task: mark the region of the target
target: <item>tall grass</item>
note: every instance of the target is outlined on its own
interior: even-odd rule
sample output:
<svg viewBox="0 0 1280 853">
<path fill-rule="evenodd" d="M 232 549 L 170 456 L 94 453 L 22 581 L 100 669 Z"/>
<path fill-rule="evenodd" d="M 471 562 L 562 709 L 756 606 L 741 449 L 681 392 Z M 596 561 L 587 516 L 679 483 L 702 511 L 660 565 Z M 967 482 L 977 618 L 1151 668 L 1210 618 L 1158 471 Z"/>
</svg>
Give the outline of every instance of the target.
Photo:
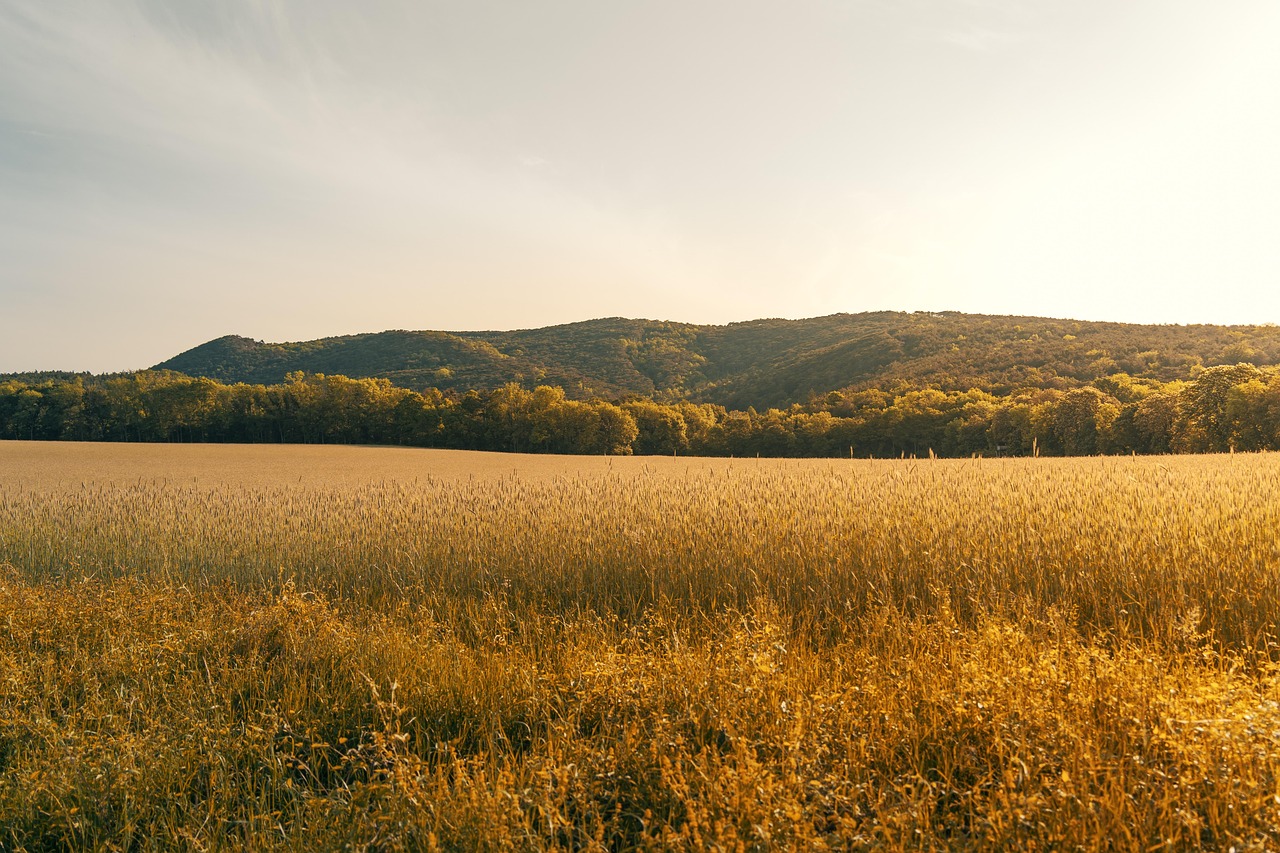
<svg viewBox="0 0 1280 853">
<path fill-rule="evenodd" d="M 327 483 L 311 469 L 301 482 L 221 475 L 76 482 L 65 470 L 0 482 L 0 845 L 14 849 L 329 848 L 413 849 L 920 848 L 1263 849 L 1280 845 L 1280 698 L 1274 634 L 1280 607 L 1280 456 L 1242 455 L 1169 459 L 655 463 L 584 468 L 566 458 L 562 478 L 506 473 L 472 477 L 463 471 Z"/>
</svg>

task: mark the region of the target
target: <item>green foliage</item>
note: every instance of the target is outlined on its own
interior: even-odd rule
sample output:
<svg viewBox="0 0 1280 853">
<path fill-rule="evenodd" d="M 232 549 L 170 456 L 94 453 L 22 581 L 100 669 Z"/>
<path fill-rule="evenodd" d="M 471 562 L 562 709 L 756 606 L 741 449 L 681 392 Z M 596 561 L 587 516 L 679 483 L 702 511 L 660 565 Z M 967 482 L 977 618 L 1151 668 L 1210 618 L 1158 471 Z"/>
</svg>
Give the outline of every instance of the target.
<svg viewBox="0 0 1280 853">
<path fill-rule="evenodd" d="M 68 374 L 29 374 L 0 379 L 0 435 L 7 438 L 151 441 L 219 441 L 394 444 L 529 452 L 805 456 L 1152 453 L 1280 448 L 1280 408 L 1273 364 L 1280 356 L 1280 327 L 1148 326 L 973 315 L 882 312 L 710 326 L 612 318 L 540 329 L 499 332 L 395 331 L 286 344 L 268 344 L 232 336 L 212 341 L 146 372 L 103 377 Z"/>
<path fill-rule="evenodd" d="M 532 390 L 512 382 L 491 390 L 413 392 L 387 380 L 294 372 L 280 385 L 225 384 L 163 371 L 87 380 L 0 383 L 0 439 L 343 444 L 386 444 L 535 453 L 807 457 L 877 456 L 1078 455 L 1280 449 L 1280 372 L 1243 364 L 1202 369 L 1191 381 L 1163 383 L 1118 374 L 1088 387 L 1028 390 L 1000 396 L 979 390 L 948 391 L 900 386 L 894 390 L 835 391 L 786 408 L 729 410 L 717 405 L 629 398 L 621 403 L 572 399 L 564 389 L 541 384 Z"/>
<path fill-rule="evenodd" d="M 634 447 L 634 453 L 645 455 L 671 455 L 687 451 L 689 446 L 688 426 L 681 412 L 676 407 L 659 405 L 649 401 L 630 401 L 622 404 L 623 410 L 631 416 L 637 425 L 637 441 Z"/>
<path fill-rule="evenodd" d="M 528 388 L 544 385 L 562 387 L 570 399 L 620 399 L 633 394 L 666 402 L 686 398 L 743 410 L 787 407 L 836 390 L 856 392 L 872 388 L 936 388 L 947 392 L 977 389 L 1000 395 L 1033 389 L 1066 390 L 1092 384 L 1124 403 L 1151 386 L 1187 377 L 1194 367 L 1248 362 L 1266 366 L 1280 361 L 1280 327 L 1150 326 L 981 315 L 877 312 L 796 320 L 764 320 L 716 326 L 610 318 L 538 329 L 498 332 L 393 331 L 272 345 L 234 336 L 219 338 L 162 363 L 159 368 L 230 382 L 275 384 L 294 371 L 389 379 L 395 385 L 418 390 L 433 386 L 462 393 L 470 389 L 492 391 L 513 380 Z"/>
<path fill-rule="evenodd" d="M 1238 386 L 1255 383 L 1263 377 L 1262 371 L 1254 365 L 1241 363 L 1208 368 L 1195 377 L 1182 396 L 1182 406 L 1190 429 L 1194 431 L 1205 450 L 1222 452 L 1234 447 L 1235 440 L 1242 427 L 1237 417 L 1229 410 L 1232 399 L 1232 391 Z M 1237 405 L 1235 415 L 1239 415 L 1244 411 Z"/>
</svg>

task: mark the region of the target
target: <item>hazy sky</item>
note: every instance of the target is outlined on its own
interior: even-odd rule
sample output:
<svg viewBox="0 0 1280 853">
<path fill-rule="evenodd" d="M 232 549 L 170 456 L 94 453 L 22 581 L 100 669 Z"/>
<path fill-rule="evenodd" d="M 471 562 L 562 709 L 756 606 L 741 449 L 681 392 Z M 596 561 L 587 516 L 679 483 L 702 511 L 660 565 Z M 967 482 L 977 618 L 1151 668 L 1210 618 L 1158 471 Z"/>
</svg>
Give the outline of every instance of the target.
<svg viewBox="0 0 1280 853">
<path fill-rule="evenodd" d="M 0 370 L 142 368 L 223 333 L 284 341 L 391 328 L 478 329 L 531 327 L 611 315 L 708 322 L 877 310 L 955 310 L 1149 322 L 1280 322 L 1280 4 L 1272 0 L 723 0 L 512 2 L 397 0 L 0 0 Z"/>
</svg>

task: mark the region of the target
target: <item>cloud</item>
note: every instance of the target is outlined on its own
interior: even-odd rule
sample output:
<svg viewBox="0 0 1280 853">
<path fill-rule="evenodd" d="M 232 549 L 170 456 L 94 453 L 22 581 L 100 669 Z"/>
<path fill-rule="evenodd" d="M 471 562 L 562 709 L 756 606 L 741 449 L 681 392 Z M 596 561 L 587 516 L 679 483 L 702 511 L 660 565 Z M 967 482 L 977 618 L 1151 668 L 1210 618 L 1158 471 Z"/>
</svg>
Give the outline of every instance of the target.
<svg viewBox="0 0 1280 853">
<path fill-rule="evenodd" d="M 577 318 L 592 293 L 592 312 L 618 313 L 597 283 L 610 280 L 635 296 L 630 311 L 641 314 L 651 287 L 675 288 L 685 275 L 662 229 L 568 184 L 552 165 L 566 160 L 541 149 L 519 123 L 508 126 L 462 109 L 442 110 L 435 96 L 461 76 L 438 71 L 433 55 L 387 22 L 394 4 L 357 9 L 337 0 L 264 0 L 250 4 L 165 4 L 155 0 L 67 1 L 9 0 L 0 4 L 0 294 L 0 327 L 0 368 L 71 365 L 125 368 L 154 363 L 176 348 L 234 330 L 278 339 L 394 327 L 461 327 L 515 322 L 503 306 L 524 298 L 521 323 Z M 55 313 L 39 306 L 55 302 L 73 307 Z M 122 356 L 121 339 L 139 343 Z"/>
</svg>

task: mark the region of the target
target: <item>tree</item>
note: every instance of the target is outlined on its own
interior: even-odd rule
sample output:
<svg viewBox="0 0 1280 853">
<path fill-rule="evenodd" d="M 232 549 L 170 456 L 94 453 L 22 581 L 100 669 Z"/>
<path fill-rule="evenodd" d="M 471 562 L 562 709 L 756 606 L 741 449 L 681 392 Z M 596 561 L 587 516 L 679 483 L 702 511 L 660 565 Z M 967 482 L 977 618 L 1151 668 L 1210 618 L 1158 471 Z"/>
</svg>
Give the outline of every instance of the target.
<svg viewBox="0 0 1280 853">
<path fill-rule="evenodd" d="M 687 423 L 679 410 L 645 400 L 623 403 L 621 408 L 634 419 L 639 433 L 632 447 L 636 454 L 647 455 L 657 454 L 668 455 L 688 451 Z"/>
<path fill-rule="evenodd" d="M 1099 451 L 1099 426 L 1100 414 L 1107 427 L 1113 422 L 1119 410 L 1113 399 L 1092 386 L 1070 390 L 1055 405 L 1052 418 L 1052 429 L 1064 452 L 1069 455 L 1091 455 Z"/>
<path fill-rule="evenodd" d="M 590 404 L 598 420 L 597 443 L 591 452 L 599 452 L 611 455 L 630 455 L 632 451 L 632 444 L 638 436 L 638 429 L 635 419 L 620 407 L 603 401 L 596 401 Z"/>
<path fill-rule="evenodd" d="M 1229 393 L 1233 387 L 1264 378 L 1263 371 L 1251 364 L 1240 363 L 1233 365 L 1221 365 L 1205 369 L 1187 386 L 1182 395 L 1181 408 L 1190 425 L 1197 430 L 1203 438 L 1204 449 L 1214 452 L 1221 452 L 1231 449 L 1236 426 L 1228 406 Z"/>
<path fill-rule="evenodd" d="M 1179 395 L 1176 390 L 1172 392 L 1160 392 L 1149 395 L 1135 404 L 1132 420 L 1134 430 L 1139 440 L 1137 449 L 1147 453 L 1168 453 L 1173 451 L 1175 438 L 1178 433 L 1180 420 Z"/>
<path fill-rule="evenodd" d="M 1014 455 L 1028 455 L 1033 452 L 1035 435 L 1032 425 L 1032 406 L 1027 402 L 1004 400 L 992 414 L 988 440 L 991 449 L 1005 448 L 1003 452 Z"/>
<path fill-rule="evenodd" d="M 1227 392 L 1225 404 L 1226 417 L 1232 425 L 1231 446 L 1242 451 L 1258 451 L 1277 448 L 1280 437 L 1280 376 L 1271 376 L 1269 383 L 1257 378 L 1234 386 Z"/>
</svg>

